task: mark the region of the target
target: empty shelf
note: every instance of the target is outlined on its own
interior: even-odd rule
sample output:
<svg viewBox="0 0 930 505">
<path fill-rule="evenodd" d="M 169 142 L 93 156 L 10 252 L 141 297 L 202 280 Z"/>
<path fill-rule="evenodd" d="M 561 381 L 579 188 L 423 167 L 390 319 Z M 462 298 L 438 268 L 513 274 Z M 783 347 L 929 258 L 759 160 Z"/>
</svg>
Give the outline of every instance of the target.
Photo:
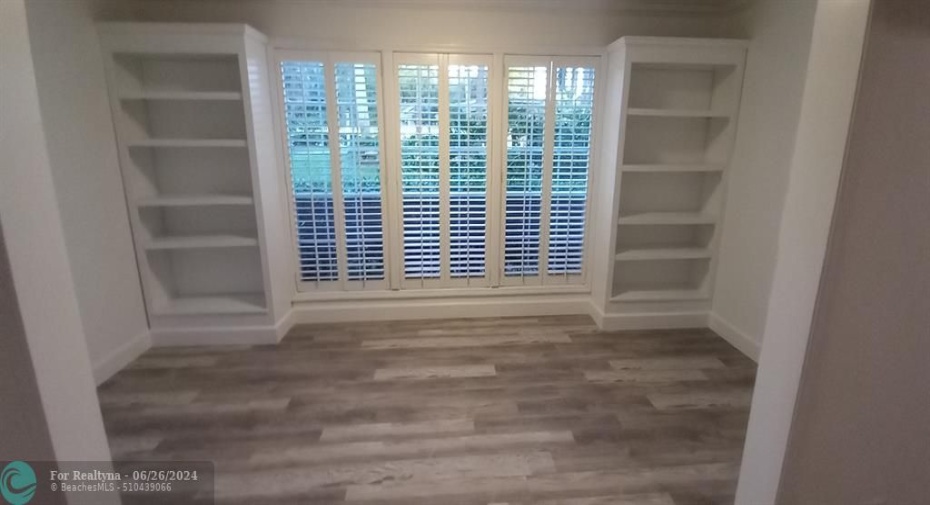
<svg viewBox="0 0 930 505">
<path fill-rule="evenodd" d="M 703 259 L 712 257 L 712 250 L 705 248 L 657 248 L 647 249 L 630 249 L 616 254 L 615 259 L 619 261 L 654 260 Z"/>
<path fill-rule="evenodd" d="M 165 304 L 155 308 L 154 312 L 159 315 L 187 315 L 210 314 L 258 314 L 267 312 L 265 305 L 265 296 L 260 293 L 250 293 L 246 294 L 237 294 L 202 296 L 179 297 L 169 299 Z"/>
<path fill-rule="evenodd" d="M 610 298 L 612 302 L 652 301 L 700 300 L 710 298 L 703 290 L 697 289 L 646 289 L 640 290 L 630 289 Z"/>
<path fill-rule="evenodd" d="M 128 147 L 247 147 L 247 140 L 239 139 L 160 139 L 145 139 L 127 142 Z"/>
<path fill-rule="evenodd" d="M 242 94 L 238 92 L 225 91 L 140 91 L 138 92 L 125 92 L 120 95 L 120 98 L 126 100 L 178 100 L 233 101 L 242 99 Z"/>
<path fill-rule="evenodd" d="M 661 172 L 665 173 L 684 172 L 722 172 L 726 167 L 722 164 L 627 164 L 621 166 L 621 170 L 627 172 Z"/>
<path fill-rule="evenodd" d="M 701 213 L 675 212 L 648 212 L 650 213 L 633 214 L 625 216 L 621 216 L 618 220 L 618 224 L 623 225 L 631 224 L 642 225 L 679 225 L 702 224 L 714 224 L 716 221 L 716 217 L 712 215 Z"/>
<path fill-rule="evenodd" d="M 207 236 L 189 236 L 163 237 L 151 239 L 145 246 L 145 249 L 150 250 L 189 249 L 204 248 L 220 248 L 249 247 L 258 246 L 258 238 L 232 235 L 209 235 Z"/>
<path fill-rule="evenodd" d="M 180 195 L 176 196 L 162 196 L 143 199 L 136 204 L 140 207 L 158 207 L 187 206 L 240 205 L 253 205 L 253 199 L 247 196 L 227 195 Z"/>
<path fill-rule="evenodd" d="M 691 109 L 667 109 L 645 108 L 630 108 L 627 112 L 628 115 L 633 116 L 671 117 L 694 118 L 728 118 L 732 115 L 728 112 L 711 110 Z"/>
</svg>

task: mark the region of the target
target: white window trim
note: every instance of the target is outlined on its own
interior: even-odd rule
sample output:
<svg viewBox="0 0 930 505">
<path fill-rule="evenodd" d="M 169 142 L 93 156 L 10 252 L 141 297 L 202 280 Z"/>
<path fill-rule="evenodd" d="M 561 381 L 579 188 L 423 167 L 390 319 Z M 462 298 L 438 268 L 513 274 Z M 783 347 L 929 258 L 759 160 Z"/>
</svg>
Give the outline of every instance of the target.
<svg viewBox="0 0 930 505">
<path fill-rule="evenodd" d="M 529 296 L 551 294 L 585 294 L 590 293 L 590 287 L 584 284 L 564 284 L 566 285 L 532 286 L 471 287 L 455 288 L 413 289 L 407 290 L 381 291 L 316 291 L 298 292 L 293 301 L 298 302 L 334 301 L 347 300 L 394 300 L 474 297 L 493 296 Z"/>
</svg>

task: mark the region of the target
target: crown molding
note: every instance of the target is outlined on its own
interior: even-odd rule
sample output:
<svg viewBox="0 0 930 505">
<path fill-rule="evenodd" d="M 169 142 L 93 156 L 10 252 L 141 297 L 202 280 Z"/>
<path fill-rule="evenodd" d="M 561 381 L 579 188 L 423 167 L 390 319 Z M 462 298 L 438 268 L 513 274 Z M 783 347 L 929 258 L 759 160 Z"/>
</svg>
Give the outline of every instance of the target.
<svg viewBox="0 0 930 505">
<path fill-rule="evenodd" d="M 585 14 L 635 14 L 646 15 L 729 14 L 746 8 L 753 0 L 136 0 L 143 3 L 215 3 L 220 4 L 230 2 L 257 3 L 267 3 L 301 1 L 311 1 L 323 7 L 352 8 L 381 8 L 385 9 L 400 8 L 423 10 L 457 10 L 516 11 L 533 10 Z"/>
</svg>

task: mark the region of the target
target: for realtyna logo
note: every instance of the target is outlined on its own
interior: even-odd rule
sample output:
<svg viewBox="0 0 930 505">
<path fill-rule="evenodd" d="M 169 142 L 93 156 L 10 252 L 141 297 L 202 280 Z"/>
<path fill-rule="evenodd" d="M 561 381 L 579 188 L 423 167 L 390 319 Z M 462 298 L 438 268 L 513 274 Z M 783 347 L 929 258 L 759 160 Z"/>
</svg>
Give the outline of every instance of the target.
<svg viewBox="0 0 930 505">
<path fill-rule="evenodd" d="M 0 495 L 11 505 L 24 505 L 30 502 L 35 495 L 37 483 L 36 476 L 30 465 L 22 461 L 13 461 L 5 466 L 0 475 Z"/>
</svg>

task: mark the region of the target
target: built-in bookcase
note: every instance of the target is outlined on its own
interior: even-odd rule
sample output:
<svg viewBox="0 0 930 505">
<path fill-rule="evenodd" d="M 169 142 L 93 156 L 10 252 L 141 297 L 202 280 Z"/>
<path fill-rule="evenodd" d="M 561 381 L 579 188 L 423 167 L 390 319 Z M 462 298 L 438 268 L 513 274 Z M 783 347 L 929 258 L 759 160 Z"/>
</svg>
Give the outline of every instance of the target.
<svg viewBox="0 0 930 505">
<path fill-rule="evenodd" d="M 124 181 L 144 290 L 152 327 L 261 324 L 263 319 L 222 320 L 223 316 L 259 316 L 274 320 L 267 238 L 261 218 L 270 218 L 280 202 L 266 202 L 262 209 L 261 184 L 273 183 L 277 175 L 272 142 L 259 146 L 253 132 L 258 114 L 270 114 L 268 89 L 250 75 L 249 65 L 264 63 L 264 37 L 244 25 L 103 24 L 99 30 L 107 56 L 111 103 L 120 149 Z M 265 74 L 260 64 L 252 69 L 252 74 Z"/>
<path fill-rule="evenodd" d="M 176 55 L 117 53 L 114 62 L 118 127 L 129 153 L 125 176 L 131 187 L 130 204 L 139 215 L 138 242 L 144 251 L 152 279 L 148 293 L 153 313 L 162 315 L 208 313 L 262 313 L 266 308 L 255 213 L 250 161 L 237 55 Z"/>
<path fill-rule="evenodd" d="M 605 213 L 599 229 L 606 235 L 602 286 L 594 292 L 605 312 L 636 312 L 638 307 L 652 312 L 681 309 L 695 312 L 707 306 L 711 293 L 730 154 L 735 134 L 745 56 L 744 42 L 727 40 L 626 37 L 610 46 L 610 74 L 608 78 L 607 121 L 602 149 L 602 182 L 606 184 L 599 206 Z"/>
</svg>

